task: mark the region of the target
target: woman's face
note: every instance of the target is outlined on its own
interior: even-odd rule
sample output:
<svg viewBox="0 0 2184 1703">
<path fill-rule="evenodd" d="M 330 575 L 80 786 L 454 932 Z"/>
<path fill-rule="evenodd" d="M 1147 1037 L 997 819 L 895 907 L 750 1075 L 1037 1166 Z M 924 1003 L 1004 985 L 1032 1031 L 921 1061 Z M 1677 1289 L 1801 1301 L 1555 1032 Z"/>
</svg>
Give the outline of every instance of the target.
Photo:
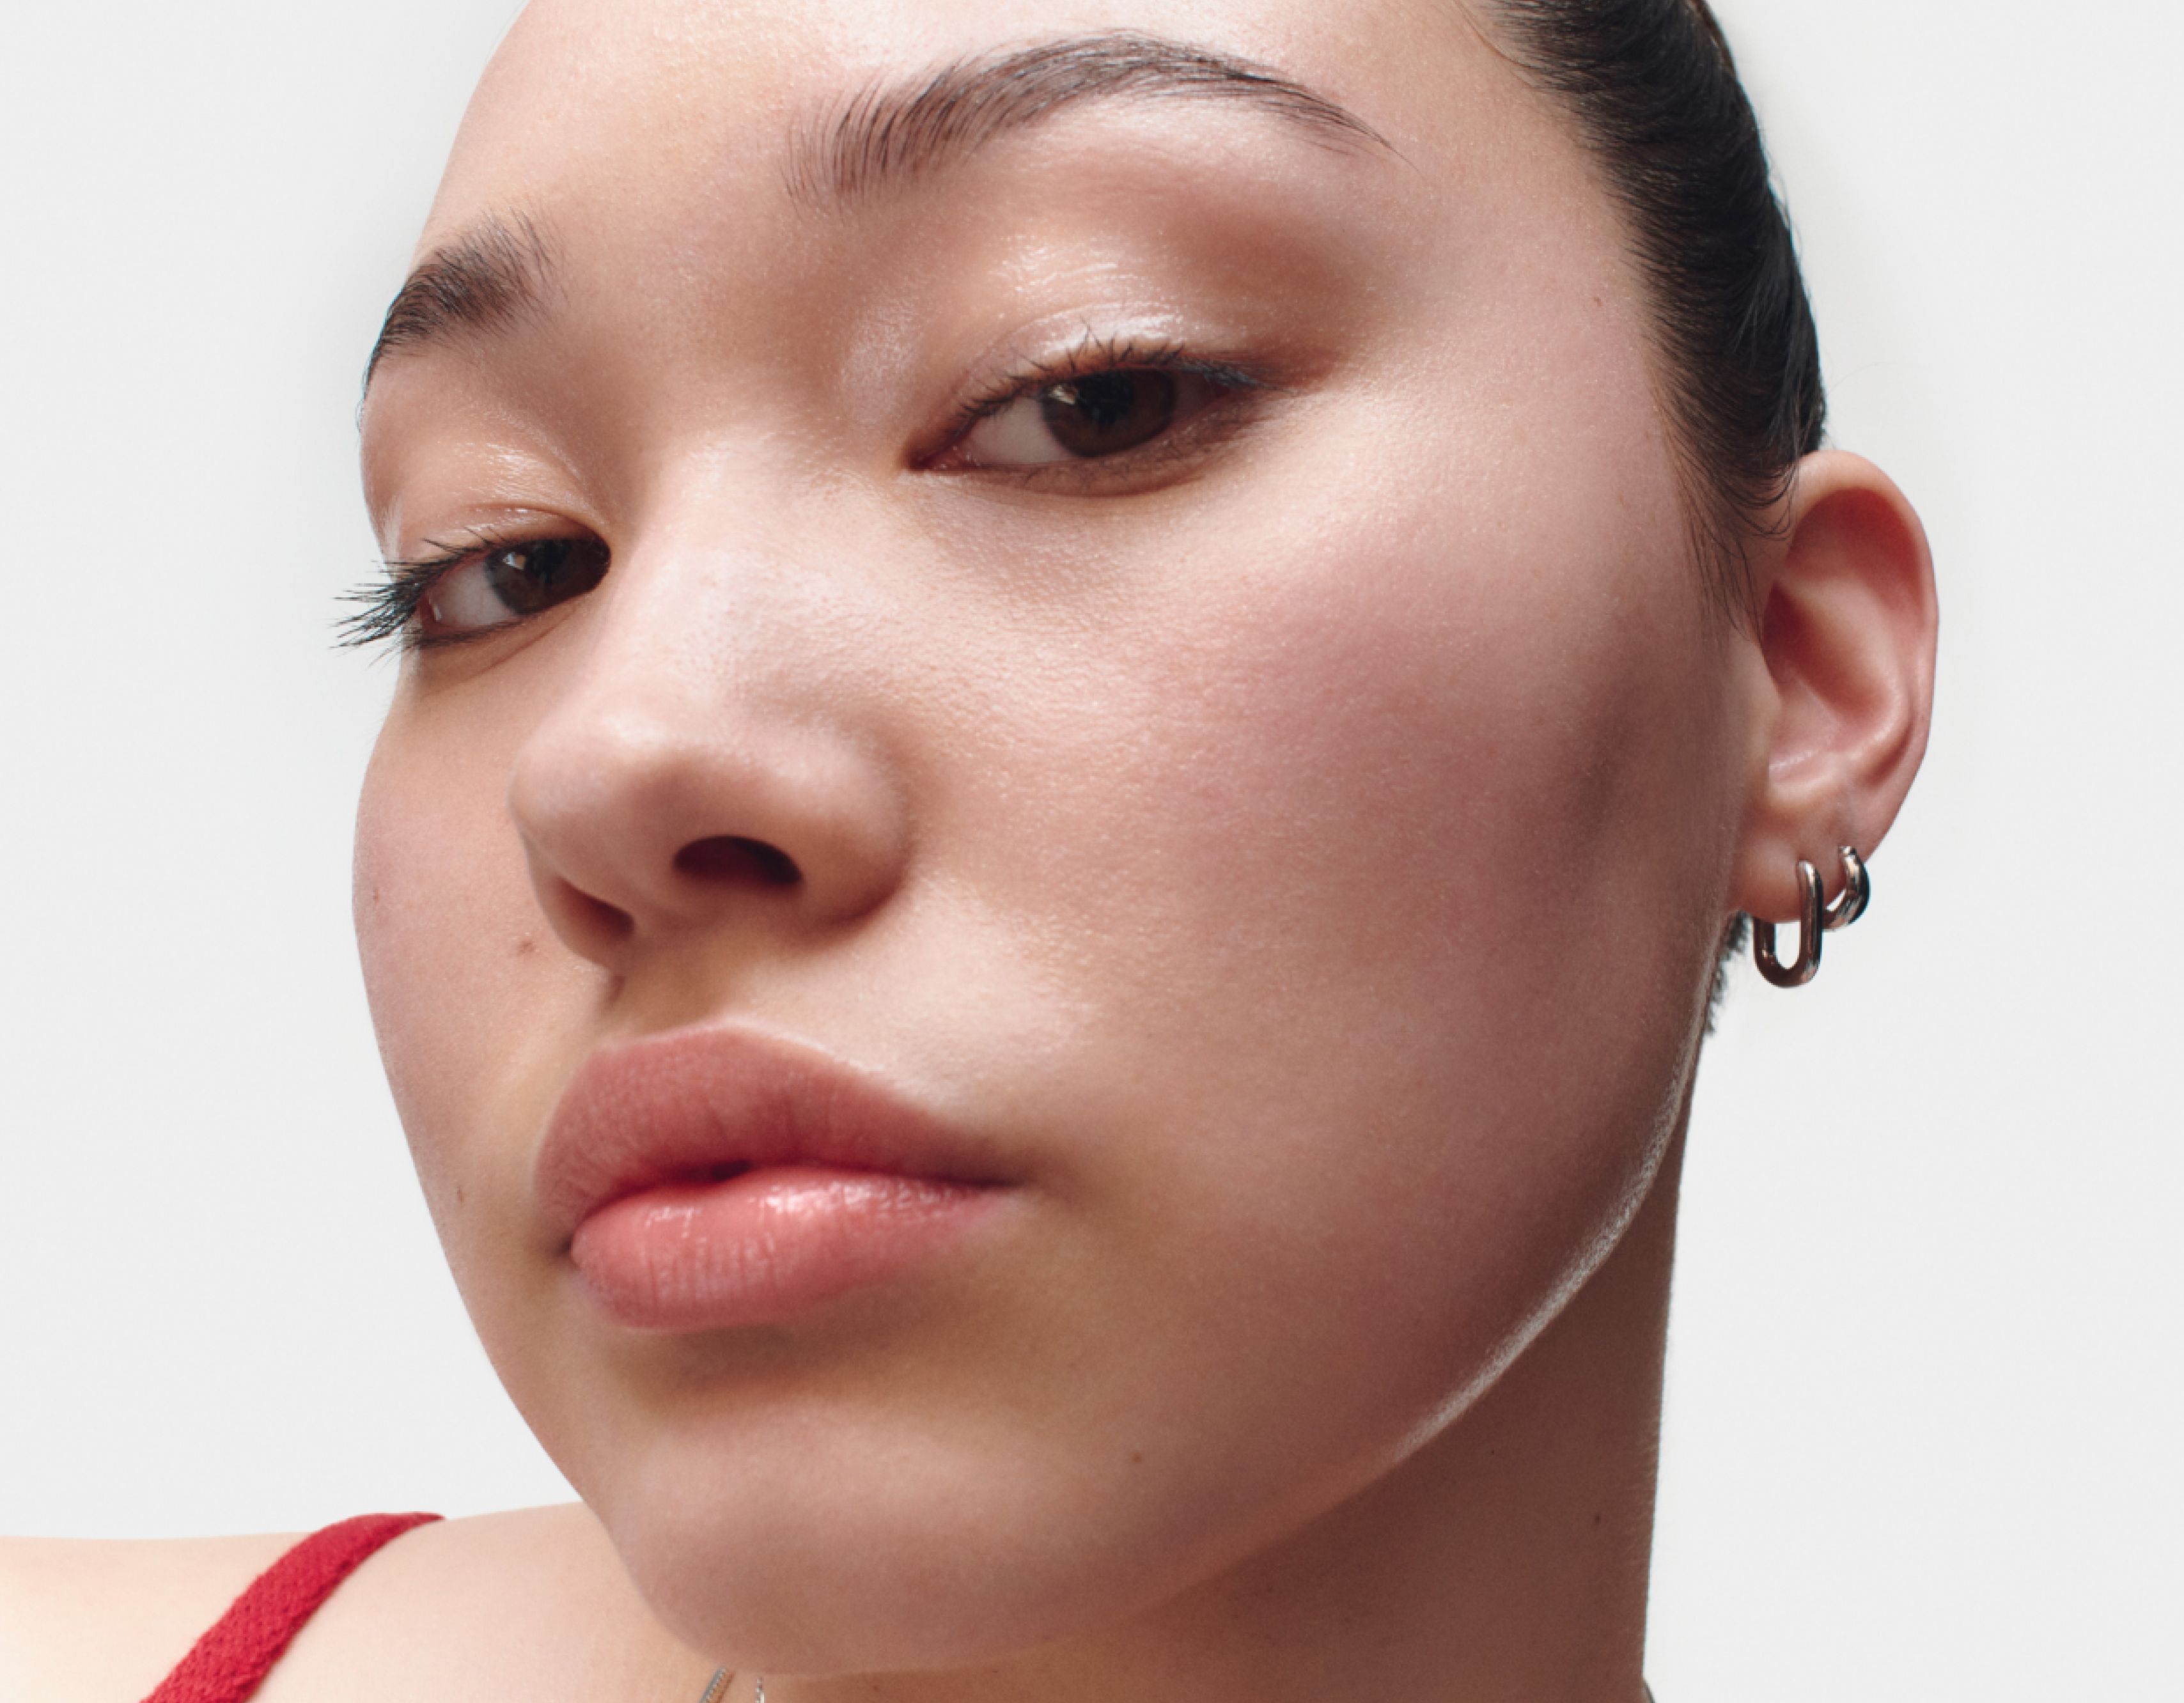
<svg viewBox="0 0 2184 1703">
<path fill-rule="evenodd" d="M 389 1073 L 458 1281 L 508 1388 L 671 1623 L 713 1649 L 804 1671 L 967 1661 L 1061 1634 L 1178 1591 L 1312 1519 L 1429 1443 L 1597 1262 L 1646 1188 L 1675 1121 L 1724 911 L 1748 743 L 1730 646 L 1704 617 L 1620 229 L 1570 133 L 1452 3 L 1117 0 L 685 0 L 638 8 L 572 0 L 531 10 L 486 77 L 425 238 L 443 261 L 371 382 L 364 453 L 371 512 L 391 559 L 439 559 L 361 805 L 356 906 Z M 1312 93 L 1244 79 L 1228 59 L 1270 67 Z"/>
</svg>

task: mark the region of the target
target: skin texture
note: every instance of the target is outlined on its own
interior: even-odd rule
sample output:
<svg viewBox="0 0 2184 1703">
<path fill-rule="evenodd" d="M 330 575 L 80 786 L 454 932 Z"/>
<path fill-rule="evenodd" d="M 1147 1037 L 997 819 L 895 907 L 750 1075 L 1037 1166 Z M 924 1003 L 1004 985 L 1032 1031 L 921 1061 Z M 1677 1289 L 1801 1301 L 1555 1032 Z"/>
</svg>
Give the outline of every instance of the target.
<svg viewBox="0 0 2184 1703">
<path fill-rule="evenodd" d="M 534 310 L 385 361 L 365 411 L 366 493 L 390 558 L 470 533 L 603 540 L 613 563 L 598 589 L 523 622 L 410 654 L 359 816 L 358 931 L 388 1071 L 458 1283 L 508 1389 L 590 1508 L 405 1537 L 305 1639 L 267 1696 L 657 1695 L 727 1662 L 781 1698 L 1635 1697 L 1677 1162 L 1714 951 L 1733 913 L 1795 916 L 1794 859 L 1880 843 L 1924 750 L 1935 615 L 1924 539 L 1895 488 L 1854 456 L 1813 457 L 1754 554 L 1759 615 L 1732 632 L 1705 613 L 1618 216 L 1558 111 L 1522 84 L 1469 14 L 1429 3 L 606 3 L 549 0 L 525 14 L 478 92 L 419 253 L 497 220 L 531 221 L 555 269 Z M 1011 1184 L 1006 1209 L 958 1249 L 777 1327 L 707 1337 L 635 1336 L 604 1317 L 542 1219 L 531 1167 L 560 1093 L 596 1045 L 694 1023 L 733 1023 L 816 1046 L 876 1077 L 977 1144 Z M 1176 99 L 1090 103 L 847 205 L 794 193 L 794 145 L 865 85 L 1050 36 L 1127 26 L 1269 65 L 1350 109 L 1391 146 L 1341 143 L 1246 105 Z M 958 411 L 1088 339 L 1173 344 L 1266 376 L 1134 459 L 1030 474 L 949 459 Z M 769 848 L 801 877 L 680 854 L 727 836 Z M 448 1579 L 491 1578 L 487 1602 L 451 1615 Z"/>
</svg>

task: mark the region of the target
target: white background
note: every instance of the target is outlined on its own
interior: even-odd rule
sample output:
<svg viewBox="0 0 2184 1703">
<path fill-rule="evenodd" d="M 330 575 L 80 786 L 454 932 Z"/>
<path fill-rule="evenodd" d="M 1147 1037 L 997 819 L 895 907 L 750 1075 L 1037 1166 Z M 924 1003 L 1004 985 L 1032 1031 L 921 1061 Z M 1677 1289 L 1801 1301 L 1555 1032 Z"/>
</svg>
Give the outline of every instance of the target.
<svg viewBox="0 0 2184 1703">
<path fill-rule="evenodd" d="M 1651 1669 L 1663 1702 L 2184 1695 L 2184 1399 L 2178 1021 L 2179 669 L 2180 155 L 2173 80 L 2184 58 L 2184 8 L 2143 0 L 2072 10 L 2018 0 L 1723 0 L 1802 231 L 1827 348 L 1837 441 L 1880 459 L 1924 509 L 1938 552 L 1946 610 L 1939 713 L 1926 776 L 1876 866 L 1877 903 L 1809 990 L 1781 995 L 1742 976 L 1702 1078 L 1672 1339 Z M 195 0 L 189 3 L 12 7 L 0 68 L 0 484 L 6 523 L 0 695 L 0 1530 L 92 1536 L 299 1528 L 372 1507 L 478 1511 L 566 1494 L 492 1381 L 440 1265 L 377 1071 L 348 935 L 347 816 L 388 671 L 327 648 L 334 594 L 371 565 L 350 469 L 357 373 L 472 80 L 512 8 L 509 0 Z"/>
</svg>

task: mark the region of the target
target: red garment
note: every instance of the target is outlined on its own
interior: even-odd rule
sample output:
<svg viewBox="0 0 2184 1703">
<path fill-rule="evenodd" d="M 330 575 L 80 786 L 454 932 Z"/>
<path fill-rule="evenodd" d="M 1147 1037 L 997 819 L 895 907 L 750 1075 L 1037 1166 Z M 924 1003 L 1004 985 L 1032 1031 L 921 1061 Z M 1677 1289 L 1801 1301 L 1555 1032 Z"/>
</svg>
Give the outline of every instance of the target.
<svg viewBox="0 0 2184 1703">
<path fill-rule="evenodd" d="M 244 1703 L 254 1692 L 311 1616 L 352 1572 L 393 1539 L 439 1516 L 416 1513 L 358 1517 L 326 1528 L 296 1544 L 253 1582 L 147 1700 L 145 1703 Z"/>
</svg>

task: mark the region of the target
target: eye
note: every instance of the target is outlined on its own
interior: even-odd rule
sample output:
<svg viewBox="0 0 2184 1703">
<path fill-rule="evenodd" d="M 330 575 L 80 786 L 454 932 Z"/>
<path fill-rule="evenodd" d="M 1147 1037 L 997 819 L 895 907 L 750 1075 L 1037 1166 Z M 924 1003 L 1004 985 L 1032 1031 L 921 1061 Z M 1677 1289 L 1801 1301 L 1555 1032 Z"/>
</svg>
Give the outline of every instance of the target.
<svg viewBox="0 0 2184 1703">
<path fill-rule="evenodd" d="M 459 637 L 532 615 L 588 593 L 600 584 L 608 569 L 610 555 L 605 544 L 595 538 L 566 537 L 492 546 L 460 559 L 436 575 L 418 601 L 424 637 Z"/>
<path fill-rule="evenodd" d="M 1228 388 L 1206 374 L 1140 367 L 1099 371 L 1054 382 L 1009 400 L 978 420 L 959 441 L 955 457 L 959 465 L 982 468 L 1032 467 L 1115 456 L 1152 442 L 1220 400 Z"/>
</svg>

